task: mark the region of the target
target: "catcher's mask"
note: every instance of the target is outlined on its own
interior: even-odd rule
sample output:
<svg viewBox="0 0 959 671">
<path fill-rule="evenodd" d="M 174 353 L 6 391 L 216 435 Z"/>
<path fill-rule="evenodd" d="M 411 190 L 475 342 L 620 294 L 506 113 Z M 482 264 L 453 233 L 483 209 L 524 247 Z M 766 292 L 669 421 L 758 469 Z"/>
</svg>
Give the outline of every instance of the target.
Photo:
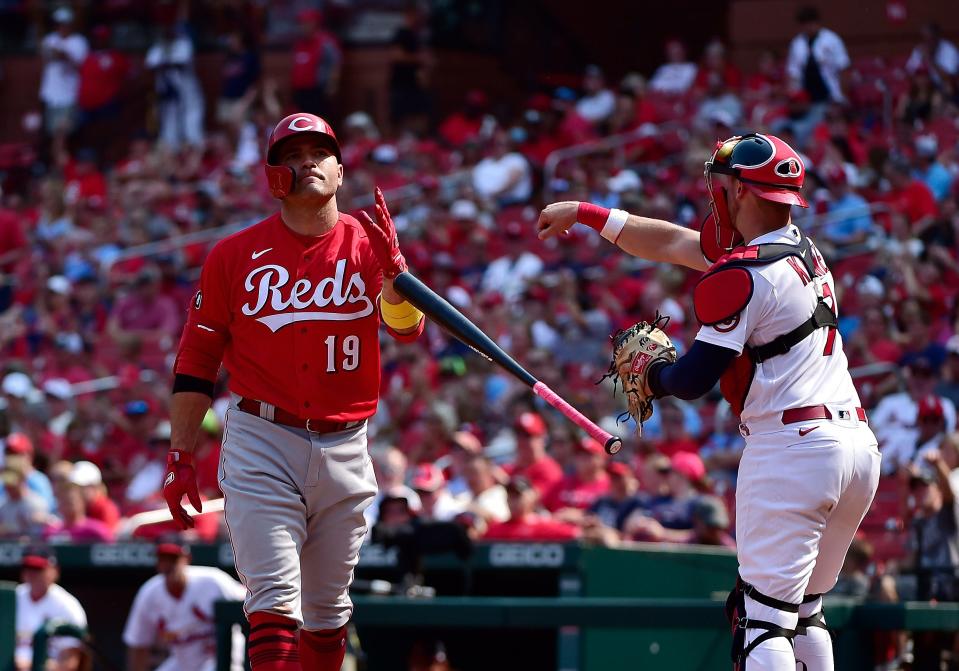
<svg viewBox="0 0 959 671">
<path fill-rule="evenodd" d="M 710 214 L 704 222 L 701 233 L 703 252 L 711 262 L 744 242 L 742 236 L 735 228 L 729 217 L 727 189 L 718 181 L 713 179 L 713 174 L 723 174 L 735 177 L 758 197 L 775 202 L 803 207 L 809 206 L 800 192 L 803 185 L 805 172 L 802 158 L 788 144 L 775 136 L 755 133 L 742 136 L 735 136 L 717 143 L 715 151 L 705 163 L 704 175 L 707 188 L 710 195 Z M 712 250 L 713 237 L 716 248 Z"/>
<path fill-rule="evenodd" d="M 341 151 L 332 127 L 323 119 L 310 113 L 300 113 L 287 116 L 276 125 L 268 140 L 265 170 L 270 191 L 274 197 L 282 199 L 292 193 L 296 180 L 295 171 L 288 166 L 278 164 L 280 146 L 289 138 L 306 132 L 322 137 L 327 144 L 339 163 L 342 163 Z"/>
</svg>

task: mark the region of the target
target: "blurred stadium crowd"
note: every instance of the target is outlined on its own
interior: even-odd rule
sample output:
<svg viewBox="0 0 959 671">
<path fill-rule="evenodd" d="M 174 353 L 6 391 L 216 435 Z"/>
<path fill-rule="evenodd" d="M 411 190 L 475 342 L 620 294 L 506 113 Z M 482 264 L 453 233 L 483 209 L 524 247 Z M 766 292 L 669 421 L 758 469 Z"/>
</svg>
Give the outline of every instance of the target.
<svg viewBox="0 0 959 671">
<path fill-rule="evenodd" d="M 408 12 L 390 50 L 390 118 L 379 125 L 367 112 L 337 109 L 343 50 L 316 10 L 299 14 L 300 37 L 290 52 L 290 87 L 263 75 L 256 31 L 223 32 L 226 60 L 219 99 L 205 100 L 194 73 L 190 22 L 172 14 L 162 23 L 139 71 L 113 46 L 108 23 L 80 33 L 69 8 L 56 9 L 38 51 L 46 62 L 39 88 L 44 140 L 37 148 L 5 148 L 0 233 L 0 347 L 3 353 L 0 423 L 4 454 L 0 536 L 70 542 L 111 541 L 130 532 L 123 519 L 164 505 L 160 492 L 170 428 L 166 418 L 171 364 L 200 265 L 214 241 L 275 211 L 261 169 L 264 140 L 276 119 L 294 109 L 330 116 L 341 140 L 346 178 L 337 200 L 344 212 L 369 207 L 374 184 L 386 190 L 409 265 L 531 371 L 610 431 L 628 435 L 626 449 L 613 460 L 506 375 L 433 326 L 414 346 L 384 338 L 382 402 L 370 428 L 381 493 L 369 522 L 388 528 L 434 520 L 462 522 L 476 539 L 577 540 L 619 546 L 638 541 L 735 546 L 735 474 L 743 446 L 736 418 L 716 393 L 698 403 L 662 400 L 641 439 L 618 421 L 624 401 L 599 381 L 608 366 L 610 333 L 661 311 L 681 348 L 697 334 L 689 294 L 696 274 L 633 260 L 584 229 L 545 244 L 535 238 L 534 222 L 541 206 L 554 200 L 585 200 L 697 227 L 707 209 L 701 169 L 716 140 L 750 128 L 775 132 L 805 153 L 811 209 L 794 217 L 820 244 L 838 284 L 844 347 L 884 457 L 879 495 L 852 549 L 838 591 L 877 598 L 959 599 L 959 544 L 953 492 L 959 484 L 959 334 L 959 186 L 959 50 L 929 24 L 911 53 L 850 61 L 840 36 L 821 25 L 814 9 L 797 15 L 797 37 L 744 72 L 731 63 L 720 40 L 709 43 L 698 63 L 688 60 L 684 44 L 672 40 L 650 79 L 635 72 L 613 81 L 596 65 L 570 75 L 568 85 L 530 90 L 523 104 L 511 108 L 474 89 L 451 114 L 437 116 L 428 80 L 435 63 L 419 12 Z M 109 135 L 125 90 L 137 77 L 153 80 L 156 100 L 143 132 L 121 139 Z M 228 401 L 224 379 L 198 451 L 201 492 L 216 498 L 219 440 Z M 222 536 L 219 518 L 204 515 L 195 533 L 208 541 Z M 159 535 L 161 524 L 136 534 Z"/>
</svg>

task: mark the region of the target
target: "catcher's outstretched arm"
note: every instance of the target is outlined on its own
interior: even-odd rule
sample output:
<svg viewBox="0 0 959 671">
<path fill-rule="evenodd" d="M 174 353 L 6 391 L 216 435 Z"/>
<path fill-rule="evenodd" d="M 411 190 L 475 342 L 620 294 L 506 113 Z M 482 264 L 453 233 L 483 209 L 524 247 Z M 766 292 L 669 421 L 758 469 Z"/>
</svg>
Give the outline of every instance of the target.
<svg viewBox="0 0 959 671">
<path fill-rule="evenodd" d="M 666 262 L 704 271 L 710 266 L 703 256 L 700 246 L 699 232 L 662 220 L 629 214 L 621 210 L 611 210 L 590 204 L 573 201 L 564 201 L 548 205 L 541 213 L 537 224 L 540 240 L 565 233 L 577 221 L 598 231 L 606 238 L 631 255 L 657 262 Z"/>
<path fill-rule="evenodd" d="M 665 396 L 674 396 L 685 400 L 689 400 L 701 397 L 711 390 L 738 354 L 736 351 L 696 339 L 689 351 L 672 364 L 657 364 L 648 371 L 647 384 L 657 398 Z"/>
</svg>

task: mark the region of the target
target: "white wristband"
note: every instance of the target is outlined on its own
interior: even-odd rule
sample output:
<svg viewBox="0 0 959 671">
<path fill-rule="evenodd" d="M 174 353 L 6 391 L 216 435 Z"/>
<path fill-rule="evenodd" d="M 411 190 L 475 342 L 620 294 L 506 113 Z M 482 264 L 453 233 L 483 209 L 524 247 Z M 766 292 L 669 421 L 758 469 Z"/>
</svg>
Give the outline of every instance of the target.
<svg viewBox="0 0 959 671">
<path fill-rule="evenodd" d="M 627 212 L 619 209 L 611 209 L 604 226 L 601 232 L 601 236 L 606 239 L 615 244 L 629 216 Z"/>
</svg>

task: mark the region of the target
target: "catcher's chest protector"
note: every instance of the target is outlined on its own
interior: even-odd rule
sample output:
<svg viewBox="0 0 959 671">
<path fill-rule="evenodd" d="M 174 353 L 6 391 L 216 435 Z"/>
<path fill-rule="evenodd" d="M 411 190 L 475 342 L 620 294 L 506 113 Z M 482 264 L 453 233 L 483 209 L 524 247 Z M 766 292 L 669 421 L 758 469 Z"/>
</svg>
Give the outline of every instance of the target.
<svg viewBox="0 0 959 671">
<path fill-rule="evenodd" d="M 712 326 L 718 330 L 732 330 L 739 324 L 740 314 L 753 295 L 753 278 L 747 267 L 767 265 L 788 257 L 796 258 L 811 279 L 827 275 L 828 270 L 818 251 L 808 238 L 800 232 L 799 244 L 770 243 L 741 247 L 722 257 L 700 278 L 694 290 L 694 307 L 698 321 L 705 326 Z M 817 329 L 822 327 L 837 328 L 836 313 L 825 303 L 819 282 L 814 282 L 818 295 L 818 302 L 812 316 L 797 328 L 761 346 L 746 346 L 721 377 L 720 390 L 736 415 L 741 414 L 755 373 L 756 364 L 786 352 Z"/>
</svg>

